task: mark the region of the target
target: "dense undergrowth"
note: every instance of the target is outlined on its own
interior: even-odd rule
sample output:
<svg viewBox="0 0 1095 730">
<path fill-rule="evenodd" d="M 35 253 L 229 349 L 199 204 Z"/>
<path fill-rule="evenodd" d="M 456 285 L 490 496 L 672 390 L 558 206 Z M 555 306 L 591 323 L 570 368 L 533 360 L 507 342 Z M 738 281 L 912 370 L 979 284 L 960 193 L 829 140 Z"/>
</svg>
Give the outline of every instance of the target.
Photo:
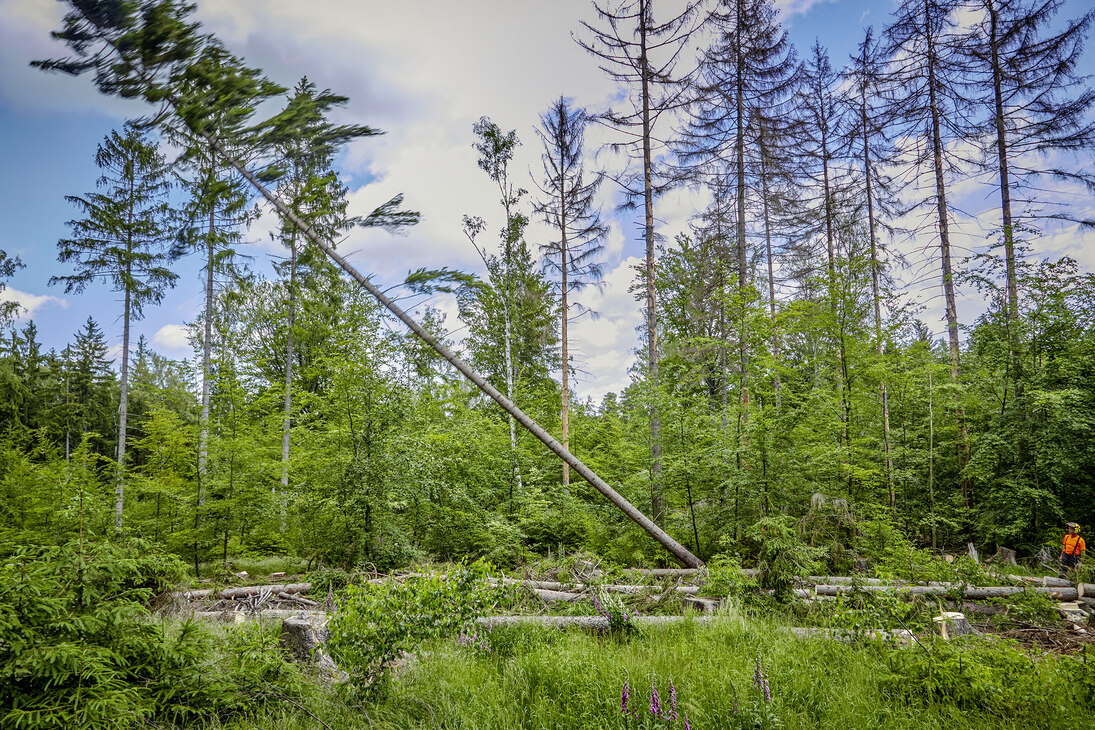
<svg viewBox="0 0 1095 730">
<path fill-rule="evenodd" d="M 1095 685 L 1082 657 L 1028 655 L 1007 641 L 979 639 L 965 643 L 931 642 L 900 648 L 869 641 L 850 644 L 824 640 L 802 641 L 784 630 L 782 623 L 732 611 L 716 623 L 639 631 L 628 635 L 592 636 L 581 632 L 525 627 L 492 630 L 477 645 L 440 638 L 426 644 L 423 655 L 397 672 L 385 694 L 372 702 L 356 705 L 331 695 L 315 696 L 308 708 L 332 728 L 595 728 L 660 727 L 690 728 L 964 728 L 968 727 L 1029 728 L 1085 726 L 1095 718 Z M 314 718 L 285 705 L 264 707 L 254 718 L 211 723 L 205 727 L 316 727 Z M 667 718 L 671 682 L 676 696 L 676 721 Z M 660 695 L 659 714 L 650 712 L 653 689 Z M 620 707 L 625 684 L 629 687 L 628 715 Z"/>
<path fill-rule="evenodd" d="M 930 639 L 931 617 L 945 606 L 946 596 L 908 602 L 886 592 L 847 596 L 821 604 L 786 601 L 793 575 L 839 569 L 831 550 L 809 545 L 786 520 L 763 520 L 738 545 L 710 563 L 703 592 L 728 599 L 716 620 L 655 629 L 634 625 L 630 616 L 682 613 L 681 595 L 665 589 L 624 596 L 595 591 L 598 601 L 558 605 L 556 612 L 608 615 L 614 630 L 605 635 L 531 627 L 482 629 L 474 617 L 497 612 L 543 613 L 538 597 L 499 584 L 500 570 L 486 562 L 420 566 L 418 574 L 399 581 L 369 582 L 370 572 L 322 568 L 309 574 L 315 596 L 329 595 L 333 612 L 330 649 L 349 679 L 332 683 L 288 661 L 278 645 L 278 623 L 212 628 L 184 618 L 159 618 L 147 609 L 152 597 L 180 581 L 187 569 L 179 559 L 141 540 L 73 538 L 60 547 L 22 546 L 9 538 L 0 548 L 0 728 L 252 728 L 577 728 L 1040 727 L 1085 725 L 1095 719 L 1095 674 L 1088 671 L 1087 654 L 1044 655 L 991 635 L 951 643 Z M 859 542 L 880 577 L 943 581 L 957 586 L 998 584 L 1000 576 L 964 557 L 949 564 L 914 548 L 893 531 L 872 546 Z M 589 554 L 570 554 L 523 565 L 522 574 L 568 582 L 636 582 L 649 580 Z M 999 602 L 1008 611 L 992 620 L 1052 625 L 1057 620 L 1051 600 L 1032 591 Z M 884 645 L 868 638 L 872 629 L 901 627 L 922 633 L 908 646 Z M 794 638 L 788 626 L 816 626 L 835 630 L 844 641 Z M 248 565 L 257 571 L 302 566 L 290 558 Z M 760 572 L 743 574 L 742 561 Z"/>
</svg>

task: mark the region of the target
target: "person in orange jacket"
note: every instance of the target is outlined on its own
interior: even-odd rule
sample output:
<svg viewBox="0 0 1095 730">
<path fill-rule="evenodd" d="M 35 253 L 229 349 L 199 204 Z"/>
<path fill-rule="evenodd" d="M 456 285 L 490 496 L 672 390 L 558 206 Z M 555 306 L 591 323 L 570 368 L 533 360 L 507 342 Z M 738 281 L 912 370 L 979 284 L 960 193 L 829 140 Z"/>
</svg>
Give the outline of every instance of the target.
<svg viewBox="0 0 1095 730">
<path fill-rule="evenodd" d="M 1083 538 L 1079 536 L 1079 525 L 1074 522 L 1067 522 L 1068 532 L 1064 537 L 1062 543 L 1062 550 L 1059 561 L 1066 570 L 1072 570 L 1076 567 L 1083 555 L 1086 548 L 1085 542 Z"/>
</svg>

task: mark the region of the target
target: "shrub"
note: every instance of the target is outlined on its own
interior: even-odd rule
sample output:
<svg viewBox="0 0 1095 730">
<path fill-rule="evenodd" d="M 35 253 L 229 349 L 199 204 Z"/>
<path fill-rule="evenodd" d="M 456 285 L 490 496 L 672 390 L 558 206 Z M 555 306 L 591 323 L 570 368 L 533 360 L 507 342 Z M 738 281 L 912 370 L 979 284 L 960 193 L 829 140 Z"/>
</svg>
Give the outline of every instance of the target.
<svg viewBox="0 0 1095 730">
<path fill-rule="evenodd" d="M 356 687 L 366 693 L 383 689 L 389 667 L 405 652 L 414 652 L 425 639 L 453 636 L 470 627 L 475 618 L 512 599 L 512 591 L 499 585 L 493 587 L 489 580 L 492 568 L 489 563 L 478 561 L 471 565 L 459 564 L 452 567 L 446 575 L 435 574 L 349 587 L 344 602 L 330 623 L 329 648 L 341 667 L 349 673 Z"/>
<path fill-rule="evenodd" d="M 119 543 L 78 544 L 52 548 L 0 545 L 0 716 L 0 726 L 7 728 L 122 728 L 160 722 L 187 724 L 253 712 L 259 688 L 277 687 L 295 673 L 275 652 L 267 652 L 260 668 L 242 649 L 234 654 L 239 660 L 210 673 L 215 646 L 211 635 L 192 621 L 171 629 L 150 624 L 143 603 L 180 577 L 186 569 L 177 558 L 159 553 L 141 541 Z"/>
</svg>

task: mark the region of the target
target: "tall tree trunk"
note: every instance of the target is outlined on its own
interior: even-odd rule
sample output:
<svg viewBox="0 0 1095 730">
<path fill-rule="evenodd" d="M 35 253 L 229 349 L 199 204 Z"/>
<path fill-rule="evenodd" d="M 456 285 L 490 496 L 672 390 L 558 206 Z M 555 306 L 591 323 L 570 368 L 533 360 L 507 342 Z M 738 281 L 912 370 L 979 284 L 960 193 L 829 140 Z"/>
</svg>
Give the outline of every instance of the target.
<svg viewBox="0 0 1095 730">
<path fill-rule="evenodd" d="M 741 313 L 739 332 L 740 391 L 738 425 L 741 447 L 745 446 L 744 434 L 749 418 L 749 364 L 748 337 L 746 327 L 746 299 L 748 275 L 746 233 L 745 133 L 745 114 L 743 66 L 745 62 L 740 31 L 744 23 L 744 13 L 743 2 L 736 3 L 738 36 L 736 42 L 736 130 L 735 147 L 737 182 L 737 242 L 738 283 Z M 739 468 L 743 463 L 739 454 L 738 462 Z"/>
<path fill-rule="evenodd" d="M 298 256 L 295 228 L 290 237 L 290 275 L 288 291 L 288 315 L 285 363 L 284 398 L 282 430 L 282 469 L 280 485 L 283 499 L 288 489 L 289 477 L 290 438 L 292 405 L 292 388 L 294 349 L 294 338 L 297 278 L 297 266 Z"/>
<path fill-rule="evenodd" d="M 1006 315 L 1013 376 L 1018 393 L 1021 371 L 1021 362 L 1019 344 L 1019 325 L 1017 275 L 1014 242 L 1014 231 L 1011 207 L 1008 159 L 1002 85 L 1002 68 L 999 56 L 999 10 L 996 0 L 985 0 L 990 19 L 990 42 L 995 111 L 995 124 L 997 140 L 1002 220 L 1005 254 L 1007 298 Z"/>
<path fill-rule="evenodd" d="M 123 511 L 125 484 L 124 477 L 124 462 L 126 454 L 128 403 L 128 362 L 131 312 L 131 291 L 127 284 L 124 292 L 122 357 L 120 379 L 119 418 L 117 450 L 117 461 L 115 507 L 115 529 L 121 531 L 123 524 Z M 130 266 L 127 262 L 126 268 L 127 279 L 130 273 Z"/>
<path fill-rule="evenodd" d="M 770 318 L 772 326 L 771 344 L 774 363 L 778 363 L 780 356 L 779 337 L 776 324 L 776 307 L 774 273 L 774 262 L 771 241 L 771 229 L 769 205 L 769 194 L 767 174 L 767 148 L 761 152 L 761 167 L 763 210 L 768 281 Z M 781 384 L 778 370 L 773 375 L 773 386 L 777 414 L 781 409 Z"/>
<path fill-rule="evenodd" d="M 644 0 L 640 23 L 640 56 L 642 109 L 644 204 L 644 228 L 646 251 L 645 272 L 646 294 L 646 318 L 649 377 L 651 391 L 650 410 L 651 463 L 650 472 L 650 490 L 653 521 L 660 527 L 664 527 L 665 509 L 663 486 L 661 481 L 662 465 L 661 425 L 659 399 L 659 357 L 657 335 L 655 273 L 655 239 L 653 205 L 653 184 L 649 78 L 650 72 L 647 54 L 647 34 L 651 4 L 648 0 Z"/>
<path fill-rule="evenodd" d="M 560 197 L 561 225 L 561 343 L 562 367 L 561 420 L 562 445 L 569 450 L 569 394 L 568 319 L 568 294 L 567 290 L 568 280 L 568 257 L 565 211 L 565 197 L 562 193 Z M 564 460 L 562 475 L 563 484 L 567 485 L 570 481 L 569 466 Z M 560 177 L 562 184 L 562 173 Z"/>
<path fill-rule="evenodd" d="M 884 355 L 884 348 L 881 330 L 880 281 L 880 270 L 874 212 L 868 120 L 866 97 L 866 85 L 861 86 L 861 121 L 863 133 L 863 152 L 871 259 L 872 289 L 877 353 L 881 362 Z M 883 420 L 883 440 L 887 485 L 888 503 L 891 508 L 895 508 L 895 492 L 893 480 L 893 465 L 890 447 L 890 420 L 886 379 L 883 375 L 880 379 L 880 391 Z"/>
<path fill-rule="evenodd" d="M 215 229 L 215 204 L 211 201 L 206 241 L 206 267 L 204 323 L 202 361 L 202 385 L 198 464 L 198 473 L 199 485 L 207 480 L 211 382 L 211 358 L 214 287 L 215 247 L 214 235 Z M 215 150 L 210 149 L 211 181 L 215 173 Z"/>
<path fill-rule="evenodd" d="M 951 376 L 955 391 L 955 409 L 958 438 L 958 454 L 961 477 L 960 488 L 964 504 L 968 507 L 971 503 L 970 479 L 964 474 L 969 462 L 969 445 L 964 409 L 961 402 L 960 385 L 960 356 L 957 313 L 951 260 L 947 206 L 944 179 L 944 165 L 940 115 L 936 87 L 935 48 L 931 32 L 929 0 L 925 0 L 925 24 L 928 47 L 928 79 L 933 145 L 933 154 L 936 190 L 942 273 L 942 285 L 944 294 L 951 365 Z"/>
</svg>

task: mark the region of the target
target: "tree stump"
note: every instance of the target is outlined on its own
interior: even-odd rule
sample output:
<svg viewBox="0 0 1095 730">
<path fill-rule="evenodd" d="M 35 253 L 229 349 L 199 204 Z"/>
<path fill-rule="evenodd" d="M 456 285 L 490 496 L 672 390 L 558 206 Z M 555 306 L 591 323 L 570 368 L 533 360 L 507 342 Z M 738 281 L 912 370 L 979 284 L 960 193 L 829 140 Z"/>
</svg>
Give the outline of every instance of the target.
<svg viewBox="0 0 1095 730">
<path fill-rule="evenodd" d="M 1005 547 L 999 546 L 994 561 L 996 562 L 1011 565 L 1017 565 L 1016 558 L 1016 551 Z"/>
<path fill-rule="evenodd" d="M 976 632 L 970 624 L 964 614 L 959 612 L 943 612 L 941 615 L 934 617 L 933 621 L 936 632 L 946 640 L 959 636 L 976 634 Z"/>
<path fill-rule="evenodd" d="M 870 569 L 869 562 L 866 558 L 856 558 L 854 562 L 854 571 L 858 573 L 868 573 Z"/>
<path fill-rule="evenodd" d="M 976 563 L 980 562 L 979 554 L 972 542 L 967 542 L 967 549 L 969 557 Z"/>
<path fill-rule="evenodd" d="M 288 618 L 283 621 L 280 640 L 282 646 L 286 648 L 293 659 L 305 663 L 313 664 L 321 674 L 341 680 L 347 676 L 326 653 L 324 647 L 329 633 L 325 626 L 314 626 L 307 618 L 299 617 L 297 618 Z"/>
</svg>

